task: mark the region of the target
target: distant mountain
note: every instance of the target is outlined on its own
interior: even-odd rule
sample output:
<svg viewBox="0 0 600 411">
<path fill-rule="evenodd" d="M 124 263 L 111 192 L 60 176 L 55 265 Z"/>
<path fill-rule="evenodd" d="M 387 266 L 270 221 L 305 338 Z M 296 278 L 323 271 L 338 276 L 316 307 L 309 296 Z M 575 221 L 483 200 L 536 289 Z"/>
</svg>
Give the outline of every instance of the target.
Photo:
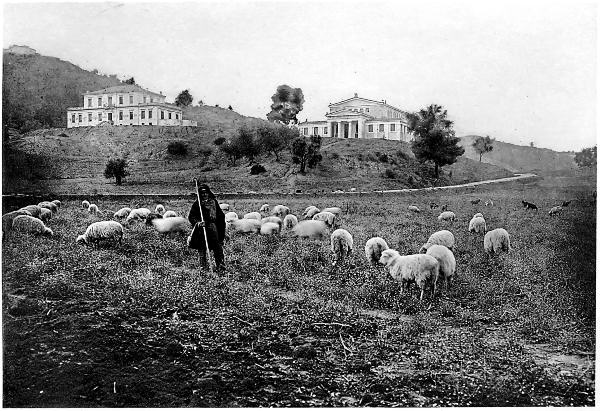
<svg viewBox="0 0 600 411">
<path fill-rule="evenodd" d="M 482 162 L 495 165 L 514 172 L 528 171 L 550 171 L 572 169 L 577 168 L 574 159 L 575 154 L 566 152 L 558 152 L 549 149 L 516 145 L 495 140 L 493 151 L 484 154 L 482 158 Z M 465 148 L 465 152 L 464 156 L 473 160 L 479 161 L 479 154 L 475 152 L 472 144 L 478 136 L 472 135 L 461 137 L 461 145 Z"/>
</svg>

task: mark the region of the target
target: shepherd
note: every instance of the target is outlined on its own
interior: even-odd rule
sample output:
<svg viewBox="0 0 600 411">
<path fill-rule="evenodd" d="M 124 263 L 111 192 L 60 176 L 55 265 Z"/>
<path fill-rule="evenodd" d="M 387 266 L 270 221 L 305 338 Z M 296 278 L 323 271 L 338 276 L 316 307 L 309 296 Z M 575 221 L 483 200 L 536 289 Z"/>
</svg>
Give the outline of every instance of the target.
<svg viewBox="0 0 600 411">
<path fill-rule="evenodd" d="M 196 179 L 197 195 L 197 199 L 192 205 L 188 215 L 188 219 L 193 227 L 188 244 L 189 248 L 198 249 L 202 267 L 206 269 L 212 268 L 209 264 L 209 255 L 206 248 L 213 251 L 217 271 L 222 271 L 225 267 L 224 260 L 223 243 L 225 236 L 225 216 L 219 205 L 217 200 L 207 184 L 198 185 Z M 201 209 L 199 206 L 199 200 L 201 204 Z"/>
</svg>

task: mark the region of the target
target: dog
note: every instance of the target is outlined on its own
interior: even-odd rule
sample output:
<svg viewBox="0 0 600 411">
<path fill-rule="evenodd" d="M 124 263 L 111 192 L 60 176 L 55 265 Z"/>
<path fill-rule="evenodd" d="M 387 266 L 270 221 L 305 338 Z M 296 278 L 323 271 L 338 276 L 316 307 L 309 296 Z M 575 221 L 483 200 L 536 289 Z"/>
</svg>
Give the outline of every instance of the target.
<svg viewBox="0 0 600 411">
<path fill-rule="evenodd" d="M 522 201 L 523 206 L 525 209 L 538 210 L 538 208 L 535 204 L 527 202 L 528 201 Z"/>
</svg>

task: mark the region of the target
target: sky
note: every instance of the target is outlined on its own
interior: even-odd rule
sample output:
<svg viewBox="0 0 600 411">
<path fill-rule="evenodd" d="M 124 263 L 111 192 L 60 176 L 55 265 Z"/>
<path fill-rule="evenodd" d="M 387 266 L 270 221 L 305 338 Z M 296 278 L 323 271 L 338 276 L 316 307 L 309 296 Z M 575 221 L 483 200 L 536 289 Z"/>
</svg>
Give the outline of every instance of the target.
<svg viewBox="0 0 600 411">
<path fill-rule="evenodd" d="M 324 120 L 329 104 L 357 95 L 386 102 L 405 111 L 416 111 L 433 103 L 444 106 L 458 136 L 470 134 L 486 135 L 510 143 L 574 151 L 596 144 L 597 89 L 597 2 L 470 1 L 252 1 L 230 0 L 223 2 L 199 1 L 183 3 L 169 2 L 3 3 L 3 48 L 12 44 L 29 45 L 42 55 L 55 56 L 89 70 L 96 69 L 105 74 L 116 74 L 122 79 L 133 76 L 141 87 L 164 93 L 171 102 L 181 90 L 188 89 L 196 101 L 223 107 L 230 105 L 240 114 L 263 118 L 270 111 L 271 97 L 280 83 L 303 89 L 305 102 L 298 120 Z"/>
</svg>

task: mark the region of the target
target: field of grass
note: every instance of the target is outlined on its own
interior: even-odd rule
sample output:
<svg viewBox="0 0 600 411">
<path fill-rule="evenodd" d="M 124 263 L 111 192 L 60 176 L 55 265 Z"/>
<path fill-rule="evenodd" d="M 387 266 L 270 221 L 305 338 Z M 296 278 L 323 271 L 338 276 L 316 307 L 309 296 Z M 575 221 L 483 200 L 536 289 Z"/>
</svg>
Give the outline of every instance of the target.
<svg viewBox="0 0 600 411">
<path fill-rule="evenodd" d="M 56 235 L 48 240 L 11 232 L 3 243 L 4 407 L 51 407 L 314 406 L 572 406 L 595 405 L 595 282 L 596 204 L 590 199 L 591 186 L 558 186 L 547 179 L 540 182 L 520 183 L 444 193 L 348 196 L 285 196 L 264 198 L 270 204 L 287 204 L 297 216 L 310 204 L 343 208 L 341 226 L 354 234 L 355 252 L 343 266 L 334 270 L 328 242 L 301 240 L 290 237 L 235 236 L 225 245 L 227 269 L 222 277 L 201 271 L 196 251 L 185 248 L 185 237 L 163 238 L 144 225 L 128 227 L 123 246 L 81 246 L 74 241 L 95 218 L 86 214 L 77 201 L 65 201 L 59 213 L 48 223 Z M 456 236 L 457 275 L 453 288 L 428 310 L 429 301 L 420 306 L 417 293 L 404 296 L 383 268 L 367 265 L 363 249 L 367 238 L 380 235 L 402 254 L 415 253 L 432 232 L 449 228 Z M 512 252 L 491 258 L 483 253 L 483 236 L 467 233 L 468 220 L 479 210 L 484 214 L 489 229 L 504 227 L 511 234 Z M 155 198 L 134 197 L 127 201 L 96 200 L 101 209 L 112 210 L 128 205 L 155 206 Z M 437 223 L 437 210 L 429 210 L 428 202 L 447 203 L 459 219 L 451 225 Z M 232 198 L 225 199 L 239 214 L 257 210 L 264 201 Z M 191 200 L 164 200 L 166 208 L 186 215 Z M 574 199 L 561 216 L 548 217 L 548 208 L 567 199 Z M 539 213 L 522 210 L 520 199 L 536 202 Z M 494 206 L 471 205 L 470 198 L 494 199 Z M 423 213 L 412 214 L 405 210 L 410 203 L 419 206 Z M 5 213 L 17 206 L 3 203 Z"/>
</svg>

